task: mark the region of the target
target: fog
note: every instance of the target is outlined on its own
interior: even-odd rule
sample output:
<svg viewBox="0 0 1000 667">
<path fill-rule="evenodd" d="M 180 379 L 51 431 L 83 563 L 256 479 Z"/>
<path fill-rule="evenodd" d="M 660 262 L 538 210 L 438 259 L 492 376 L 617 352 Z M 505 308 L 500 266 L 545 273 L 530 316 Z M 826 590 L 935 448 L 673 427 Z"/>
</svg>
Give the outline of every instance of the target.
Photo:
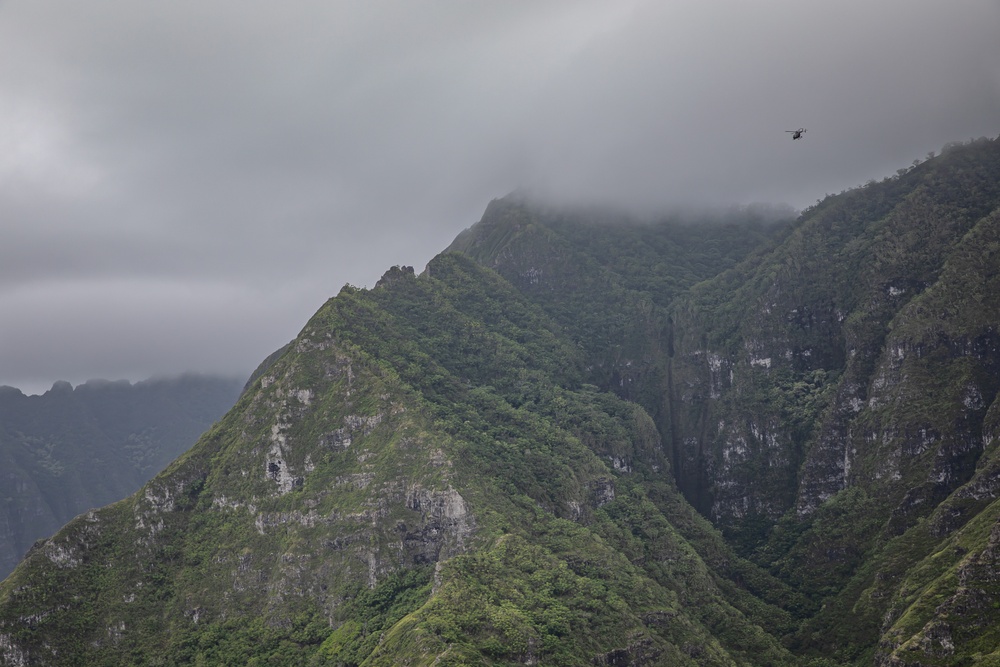
<svg viewBox="0 0 1000 667">
<path fill-rule="evenodd" d="M 1000 6 L 995 0 L 843 2 L 554 1 L 469 3 L 465 0 L 265 3 L 8 0 L 0 7 L 0 383 L 40 392 L 57 380 L 130 379 L 189 371 L 248 375 L 263 357 L 292 338 L 316 309 L 346 283 L 369 287 L 392 264 L 421 266 L 479 217 L 489 200 L 519 188 L 556 203 L 613 205 L 637 210 L 772 202 L 804 207 L 831 193 L 891 174 L 946 143 L 1000 133 Z M 800 127 L 809 130 L 799 142 L 784 131 Z"/>
</svg>

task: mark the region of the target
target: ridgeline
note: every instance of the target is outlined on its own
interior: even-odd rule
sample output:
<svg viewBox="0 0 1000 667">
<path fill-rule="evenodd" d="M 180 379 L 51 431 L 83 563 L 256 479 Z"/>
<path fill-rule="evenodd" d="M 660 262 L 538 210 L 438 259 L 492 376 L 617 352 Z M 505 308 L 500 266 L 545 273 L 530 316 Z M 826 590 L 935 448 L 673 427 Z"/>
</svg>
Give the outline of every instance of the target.
<svg viewBox="0 0 1000 667">
<path fill-rule="evenodd" d="M 959 144 L 886 180 L 826 198 L 794 219 L 751 208 L 714 216 L 638 221 L 605 212 L 554 210 L 514 197 L 498 200 L 421 273 L 394 266 L 371 291 L 346 287 L 318 311 L 292 343 L 263 364 L 234 408 L 191 448 L 132 497 L 79 517 L 35 549 L 0 587 L 0 655 L 6 664 L 513 665 L 1000 665 L 1000 461 L 997 436 L 1000 413 L 1000 140 Z"/>
</svg>

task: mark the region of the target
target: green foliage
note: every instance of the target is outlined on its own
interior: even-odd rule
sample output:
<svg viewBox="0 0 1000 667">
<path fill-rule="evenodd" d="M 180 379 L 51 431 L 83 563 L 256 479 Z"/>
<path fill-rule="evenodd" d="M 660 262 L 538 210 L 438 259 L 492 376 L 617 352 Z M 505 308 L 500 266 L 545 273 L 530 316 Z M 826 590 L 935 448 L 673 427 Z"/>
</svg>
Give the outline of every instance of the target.
<svg viewBox="0 0 1000 667">
<path fill-rule="evenodd" d="M 431 573 L 429 568 L 423 567 L 394 573 L 379 583 L 376 587 L 359 591 L 341 613 L 346 620 L 333 632 L 325 640 L 311 663 L 315 665 L 334 665 L 338 667 L 350 667 L 364 663 L 384 639 L 384 635 L 405 617 L 425 603 L 431 591 Z"/>
</svg>

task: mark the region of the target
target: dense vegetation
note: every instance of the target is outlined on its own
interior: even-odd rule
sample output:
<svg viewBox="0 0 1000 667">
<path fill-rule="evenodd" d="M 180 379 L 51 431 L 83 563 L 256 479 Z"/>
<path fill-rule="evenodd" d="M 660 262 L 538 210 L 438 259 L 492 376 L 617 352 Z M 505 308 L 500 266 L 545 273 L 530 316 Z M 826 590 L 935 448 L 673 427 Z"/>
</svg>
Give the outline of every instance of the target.
<svg viewBox="0 0 1000 667">
<path fill-rule="evenodd" d="M 422 273 L 394 266 L 371 291 L 346 287 L 318 311 L 296 340 L 264 362 L 235 408 L 192 448 L 133 497 L 79 518 L 37 548 L 0 588 L 0 653 L 9 664 L 581 665 L 987 665 L 1000 663 L 1000 533 L 998 529 L 1000 390 L 1000 140 L 958 145 L 894 177 L 828 198 L 794 220 L 747 210 L 697 221 L 675 218 L 639 222 L 604 212 L 553 211 L 513 197 L 499 200 Z"/>
<path fill-rule="evenodd" d="M 75 387 L 61 381 L 41 396 L 27 396 L 12 387 L 0 387 L 0 579 L 11 571 L 35 540 L 51 536 L 70 519 L 92 508 L 100 507 L 133 493 L 187 448 L 235 403 L 242 387 L 238 379 L 190 375 L 135 383 L 94 380 Z"/>
</svg>

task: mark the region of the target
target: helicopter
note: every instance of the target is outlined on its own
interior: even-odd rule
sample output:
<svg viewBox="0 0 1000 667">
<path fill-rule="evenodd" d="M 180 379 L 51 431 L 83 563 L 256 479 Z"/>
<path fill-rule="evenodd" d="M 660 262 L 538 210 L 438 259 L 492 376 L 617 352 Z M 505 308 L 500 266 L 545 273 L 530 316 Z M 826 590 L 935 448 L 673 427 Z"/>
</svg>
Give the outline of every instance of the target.
<svg viewBox="0 0 1000 667">
<path fill-rule="evenodd" d="M 793 134 L 792 139 L 795 140 L 802 138 L 802 135 L 806 132 L 806 128 L 800 128 L 796 130 L 787 130 L 786 132 Z"/>
</svg>

